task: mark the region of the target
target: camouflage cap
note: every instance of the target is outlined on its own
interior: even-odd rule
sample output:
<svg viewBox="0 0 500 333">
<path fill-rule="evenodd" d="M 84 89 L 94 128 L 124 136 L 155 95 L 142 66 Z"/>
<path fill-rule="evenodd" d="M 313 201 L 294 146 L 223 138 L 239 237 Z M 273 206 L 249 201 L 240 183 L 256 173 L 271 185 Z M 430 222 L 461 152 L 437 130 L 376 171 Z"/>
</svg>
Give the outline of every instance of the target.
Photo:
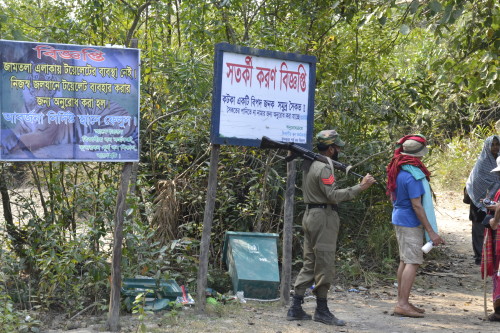
<svg viewBox="0 0 500 333">
<path fill-rule="evenodd" d="M 319 132 L 316 136 L 317 142 L 325 145 L 329 145 L 334 144 L 337 146 L 341 147 L 345 146 L 345 142 L 341 140 L 338 134 L 335 130 L 324 130 Z"/>
</svg>

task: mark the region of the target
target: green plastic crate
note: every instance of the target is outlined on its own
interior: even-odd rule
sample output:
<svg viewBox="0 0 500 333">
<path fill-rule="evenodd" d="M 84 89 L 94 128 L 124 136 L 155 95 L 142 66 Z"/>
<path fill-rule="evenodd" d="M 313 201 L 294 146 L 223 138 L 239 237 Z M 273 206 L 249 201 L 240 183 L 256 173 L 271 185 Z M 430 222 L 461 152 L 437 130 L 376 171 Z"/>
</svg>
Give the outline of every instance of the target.
<svg viewBox="0 0 500 333">
<path fill-rule="evenodd" d="M 244 298 L 269 299 L 273 299 L 278 297 L 278 293 L 280 282 L 279 270 L 278 265 L 277 244 L 278 234 L 269 233 L 235 232 L 229 231 L 225 233 L 225 239 L 223 251 L 223 260 L 226 264 L 232 280 L 234 294 L 238 291 L 244 291 Z"/>
<path fill-rule="evenodd" d="M 127 278 L 122 281 L 121 294 L 126 297 L 124 303 L 129 311 L 131 310 L 136 296 L 148 290 L 152 290 L 145 295 L 145 310 L 158 311 L 168 309 L 169 303 L 176 300 L 178 296 L 182 296 L 182 290 L 175 280 L 172 279 L 168 280 L 158 280 L 151 278 Z"/>
</svg>

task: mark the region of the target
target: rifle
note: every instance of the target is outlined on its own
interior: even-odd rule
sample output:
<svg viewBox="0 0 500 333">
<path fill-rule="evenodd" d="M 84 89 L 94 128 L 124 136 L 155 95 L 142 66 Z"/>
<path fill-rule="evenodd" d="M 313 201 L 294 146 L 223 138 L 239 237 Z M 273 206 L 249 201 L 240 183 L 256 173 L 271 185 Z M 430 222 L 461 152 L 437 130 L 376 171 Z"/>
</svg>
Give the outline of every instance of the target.
<svg viewBox="0 0 500 333">
<path fill-rule="evenodd" d="M 275 141 L 265 136 L 263 136 L 261 141 L 260 148 L 267 149 L 283 149 L 287 150 L 292 153 L 286 157 L 285 161 L 289 162 L 293 160 L 298 157 L 311 162 L 317 160 L 322 162 L 326 164 L 329 164 L 327 157 L 323 155 L 315 153 L 294 143 L 285 142 L 281 142 Z M 331 160 L 334 168 L 344 171 L 348 174 L 352 174 L 358 177 L 363 178 L 364 176 L 351 171 L 352 166 L 343 164 L 343 163 L 333 160 Z"/>
</svg>

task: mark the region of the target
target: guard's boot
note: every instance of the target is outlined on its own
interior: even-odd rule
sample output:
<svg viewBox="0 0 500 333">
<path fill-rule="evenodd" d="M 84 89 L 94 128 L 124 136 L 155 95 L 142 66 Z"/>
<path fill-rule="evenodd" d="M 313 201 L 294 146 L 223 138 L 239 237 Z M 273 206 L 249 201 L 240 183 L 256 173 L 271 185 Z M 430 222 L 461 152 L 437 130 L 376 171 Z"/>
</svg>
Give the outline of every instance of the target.
<svg viewBox="0 0 500 333">
<path fill-rule="evenodd" d="M 311 315 L 307 314 L 302 308 L 302 304 L 304 303 L 304 297 L 302 296 L 294 295 L 293 298 L 293 302 L 287 313 L 287 320 L 291 321 L 296 320 L 310 320 L 312 319 Z"/>
<path fill-rule="evenodd" d="M 329 325 L 343 326 L 346 324 L 345 321 L 339 319 L 334 316 L 329 310 L 327 304 L 327 299 L 325 298 L 317 298 L 317 307 L 314 314 L 313 319 L 315 321 L 323 323 Z"/>
</svg>

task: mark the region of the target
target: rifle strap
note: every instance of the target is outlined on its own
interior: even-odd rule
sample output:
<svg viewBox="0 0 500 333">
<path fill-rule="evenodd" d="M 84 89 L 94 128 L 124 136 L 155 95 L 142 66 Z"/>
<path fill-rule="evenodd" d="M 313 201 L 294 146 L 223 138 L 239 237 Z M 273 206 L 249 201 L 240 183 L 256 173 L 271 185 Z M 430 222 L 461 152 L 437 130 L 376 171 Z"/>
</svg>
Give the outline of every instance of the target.
<svg viewBox="0 0 500 333">
<path fill-rule="evenodd" d="M 331 169 L 332 173 L 333 175 L 334 173 L 334 171 L 333 162 L 331 158 L 326 156 L 326 158 Z"/>
</svg>

